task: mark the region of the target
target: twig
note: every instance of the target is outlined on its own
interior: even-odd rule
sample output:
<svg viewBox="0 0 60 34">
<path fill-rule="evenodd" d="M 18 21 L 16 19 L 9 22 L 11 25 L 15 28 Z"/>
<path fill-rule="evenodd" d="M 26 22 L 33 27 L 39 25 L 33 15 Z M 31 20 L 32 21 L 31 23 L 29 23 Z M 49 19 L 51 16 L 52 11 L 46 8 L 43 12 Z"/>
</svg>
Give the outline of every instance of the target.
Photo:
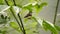
<svg viewBox="0 0 60 34">
<path fill-rule="evenodd" d="M 59 0 L 57 2 L 57 3 L 55 12 L 53 24 L 55 24 L 57 15 L 58 10 Z"/>
<path fill-rule="evenodd" d="M 16 20 L 21 30 L 22 30 L 22 28 L 18 20 L 14 14 L 13 10 L 10 8 L 10 10 L 12 14 Z M 5 0 L 6 3 L 9 7 L 9 5 L 7 1 L 8 0 Z"/>
<path fill-rule="evenodd" d="M 55 13 L 53 23 L 55 25 L 57 14 L 58 10 L 59 0 L 57 0 L 57 3 Z M 52 32 L 51 34 L 53 34 Z"/>
<path fill-rule="evenodd" d="M 9 6 L 8 2 L 6 1 L 8 0 L 5 0 L 6 4 Z"/>
<path fill-rule="evenodd" d="M 15 0 L 13 0 L 15 7 L 16 5 Z"/>
<path fill-rule="evenodd" d="M 26 34 L 23 24 L 22 20 L 18 12 L 18 16 L 20 20 L 23 30 L 23 33 Z"/>
<path fill-rule="evenodd" d="M 26 34 L 23 24 L 22 20 L 19 14 L 20 13 L 17 14 L 21 23 L 23 33 Z M 13 0 L 15 7 L 16 5 L 15 0 Z"/>
</svg>

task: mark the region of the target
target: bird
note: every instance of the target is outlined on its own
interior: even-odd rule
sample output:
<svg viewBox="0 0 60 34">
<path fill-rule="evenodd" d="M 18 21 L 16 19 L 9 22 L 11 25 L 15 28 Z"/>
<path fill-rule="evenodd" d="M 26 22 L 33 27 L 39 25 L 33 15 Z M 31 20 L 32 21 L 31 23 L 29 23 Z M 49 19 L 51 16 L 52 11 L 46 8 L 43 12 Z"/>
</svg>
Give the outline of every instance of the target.
<svg viewBox="0 0 60 34">
<path fill-rule="evenodd" d="M 32 15 L 32 11 L 28 11 L 30 12 L 23 18 L 28 18 L 29 20 Z"/>
</svg>

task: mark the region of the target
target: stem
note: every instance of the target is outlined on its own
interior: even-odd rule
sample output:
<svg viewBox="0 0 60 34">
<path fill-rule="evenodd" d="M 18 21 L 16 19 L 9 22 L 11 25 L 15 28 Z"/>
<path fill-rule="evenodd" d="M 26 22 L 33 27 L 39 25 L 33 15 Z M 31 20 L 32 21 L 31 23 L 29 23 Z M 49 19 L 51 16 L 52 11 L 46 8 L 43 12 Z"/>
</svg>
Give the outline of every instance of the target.
<svg viewBox="0 0 60 34">
<path fill-rule="evenodd" d="M 8 0 L 5 0 L 6 4 L 9 6 L 8 2 L 6 1 Z"/>
<path fill-rule="evenodd" d="M 57 14 L 58 10 L 59 0 L 57 0 L 57 3 L 55 12 L 53 24 L 55 25 Z M 51 34 L 53 34 L 52 32 Z"/>
<path fill-rule="evenodd" d="M 26 34 L 23 23 L 21 18 L 19 14 L 20 13 L 17 14 L 21 23 L 23 33 Z M 16 5 L 15 0 L 13 0 L 15 7 Z"/>
<path fill-rule="evenodd" d="M 19 22 L 14 13 L 12 9 L 10 7 L 10 10 L 12 14 L 17 22 L 21 30 L 22 30 L 22 28 Z M 5 0 L 6 4 L 9 6 L 8 2 L 6 1 L 8 0 Z"/>
<path fill-rule="evenodd" d="M 13 0 L 15 7 L 16 5 L 15 0 Z"/>
<path fill-rule="evenodd" d="M 55 24 L 57 15 L 58 10 L 59 0 L 57 2 L 57 3 L 55 12 L 53 24 Z"/>
<path fill-rule="evenodd" d="M 18 12 L 18 16 L 20 20 L 23 30 L 23 33 L 26 34 L 23 24 L 22 20 Z"/>
</svg>

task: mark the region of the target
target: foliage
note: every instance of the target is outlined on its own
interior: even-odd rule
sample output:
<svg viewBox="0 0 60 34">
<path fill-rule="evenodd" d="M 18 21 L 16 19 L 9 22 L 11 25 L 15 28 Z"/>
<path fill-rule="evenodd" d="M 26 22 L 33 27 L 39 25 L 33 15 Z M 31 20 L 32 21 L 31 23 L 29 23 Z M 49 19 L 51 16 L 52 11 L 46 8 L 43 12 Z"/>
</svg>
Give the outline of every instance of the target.
<svg viewBox="0 0 60 34">
<path fill-rule="evenodd" d="M 20 32 L 20 30 L 18 26 L 15 22 L 10 22 L 10 26 L 19 32 Z"/>
<path fill-rule="evenodd" d="M 23 33 L 26 33 L 26 34 L 37 34 L 40 33 L 38 31 L 37 28 L 41 29 L 38 26 L 41 26 L 42 28 L 45 29 L 46 31 L 48 30 L 51 31 L 53 34 L 58 34 L 58 31 L 60 31 L 60 27 L 57 26 L 52 24 L 53 24 L 43 19 L 39 18 L 38 16 L 35 15 L 38 14 L 40 11 L 44 6 L 47 6 L 47 3 L 46 2 L 43 2 L 40 0 L 39 2 L 38 0 L 34 0 L 33 2 L 32 0 L 29 0 L 30 2 L 27 3 L 26 4 L 23 3 L 24 1 L 22 3 L 17 2 L 17 0 L 15 0 L 15 2 L 13 0 L 0 0 L 0 7 L 2 5 L 3 6 L 4 5 L 5 6 L 5 5 L 8 5 L 8 6 L 6 6 L 6 8 L 5 9 L 2 9 L 3 11 L 0 11 L 0 13 L 1 15 L 0 15 L 0 24 L 5 24 L 3 25 L 4 26 L 8 24 L 8 26 L 19 32 L 19 34 L 20 34 L 21 30 Z M 0 30 L 0 33 L 4 34 L 8 32 L 7 30 L 4 30 L 2 29 Z M 32 16 L 29 16 L 27 18 L 24 18 L 29 12 L 33 12 L 31 13 L 32 14 Z M 1 8 L 4 8 L 4 7 L 1 7 Z M 10 12 L 12 13 L 10 14 Z M 3 4 L 6 3 L 6 4 Z M 21 5 L 18 5 L 21 4 Z M 4 1 L 6 1 L 4 2 Z M 10 6 L 8 7 L 8 6 Z M 35 13 L 33 14 L 33 13 Z M 6 15 L 6 14 L 8 14 Z M 12 16 L 14 16 L 12 17 Z M 12 19 L 12 18 L 14 18 Z M 18 1 L 19 1 L 19 0 Z M 21 1 L 21 0 L 20 0 Z M 39 4 L 40 3 L 40 4 Z M 34 16 L 33 16 L 34 15 Z M 38 24 L 39 24 L 39 25 Z M 38 26 L 37 25 L 38 25 Z M 3 31 L 2 30 L 3 30 Z M 7 32 L 6 31 L 7 31 Z M 26 31 L 26 32 L 25 32 Z"/>
<path fill-rule="evenodd" d="M 4 1 L 5 0 L 0 0 L 0 5 L 3 5 Z"/>
</svg>

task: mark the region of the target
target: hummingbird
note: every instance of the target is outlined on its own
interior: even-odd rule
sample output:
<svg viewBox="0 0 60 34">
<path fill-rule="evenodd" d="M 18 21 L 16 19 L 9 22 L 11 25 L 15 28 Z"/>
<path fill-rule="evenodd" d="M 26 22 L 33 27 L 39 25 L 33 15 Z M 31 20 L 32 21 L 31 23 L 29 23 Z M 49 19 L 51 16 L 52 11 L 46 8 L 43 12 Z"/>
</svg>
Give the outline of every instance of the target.
<svg viewBox="0 0 60 34">
<path fill-rule="evenodd" d="M 28 18 L 29 20 L 32 15 L 32 11 L 28 11 L 30 12 L 23 18 Z"/>
</svg>

